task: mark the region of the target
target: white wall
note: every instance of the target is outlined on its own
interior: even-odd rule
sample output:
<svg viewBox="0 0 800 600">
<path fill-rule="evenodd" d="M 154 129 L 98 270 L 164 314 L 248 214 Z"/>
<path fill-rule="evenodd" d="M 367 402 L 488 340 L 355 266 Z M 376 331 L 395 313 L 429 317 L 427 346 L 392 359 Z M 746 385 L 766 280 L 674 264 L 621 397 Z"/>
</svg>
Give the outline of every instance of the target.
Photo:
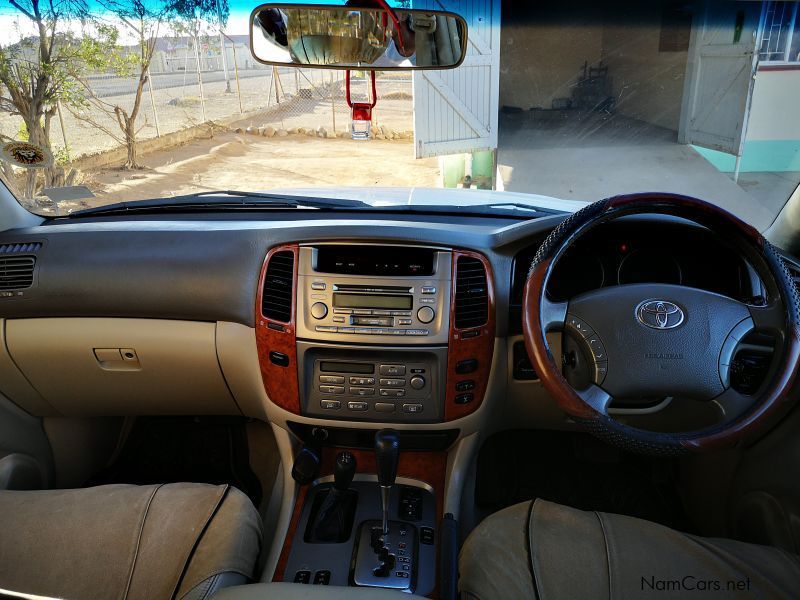
<svg viewBox="0 0 800 600">
<path fill-rule="evenodd" d="M 800 140 L 800 70 L 766 70 L 760 69 L 757 74 L 754 87 L 750 118 L 747 133 L 747 140 Z"/>
</svg>

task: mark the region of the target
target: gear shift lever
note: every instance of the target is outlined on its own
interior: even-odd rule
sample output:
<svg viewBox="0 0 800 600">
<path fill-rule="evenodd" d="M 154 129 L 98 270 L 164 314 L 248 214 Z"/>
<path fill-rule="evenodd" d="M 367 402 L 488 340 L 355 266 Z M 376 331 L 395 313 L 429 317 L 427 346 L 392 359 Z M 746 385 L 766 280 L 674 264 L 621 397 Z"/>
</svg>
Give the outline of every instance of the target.
<svg viewBox="0 0 800 600">
<path fill-rule="evenodd" d="M 382 531 L 384 535 L 388 535 L 389 504 L 391 488 L 396 479 L 399 457 L 399 437 L 397 431 L 390 429 L 384 429 L 377 432 L 375 436 L 375 444 L 377 475 L 381 491 L 382 511 Z"/>
</svg>

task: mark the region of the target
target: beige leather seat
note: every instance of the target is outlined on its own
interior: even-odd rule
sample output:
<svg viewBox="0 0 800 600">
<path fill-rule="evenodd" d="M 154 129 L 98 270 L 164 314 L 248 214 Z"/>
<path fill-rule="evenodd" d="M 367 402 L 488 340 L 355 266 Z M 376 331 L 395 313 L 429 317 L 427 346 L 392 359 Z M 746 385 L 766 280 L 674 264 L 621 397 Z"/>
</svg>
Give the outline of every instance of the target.
<svg viewBox="0 0 800 600">
<path fill-rule="evenodd" d="M 668 598 L 800 598 L 800 557 L 775 548 L 722 539 L 702 538 L 681 533 L 657 524 L 626 516 L 582 511 L 538 500 L 513 506 L 488 517 L 475 529 L 464 544 L 459 561 L 460 577 L 459 586 L 462 600 L 516 599 L 561 600 Z"/>
<path fill-rule="evenodd" d="M 84 600 L 96 598 L 135 599 L 205 599 L 221 587 L 246 583 L 253 577 L 261 541 L 261 520 L 250 500 L 237 489 L 226 486 L 182 484 L 144 486 L 112 485 L 83 489 L 35 491 L 0 491 L 0 589 L 59 598 Z"/>
</svg>

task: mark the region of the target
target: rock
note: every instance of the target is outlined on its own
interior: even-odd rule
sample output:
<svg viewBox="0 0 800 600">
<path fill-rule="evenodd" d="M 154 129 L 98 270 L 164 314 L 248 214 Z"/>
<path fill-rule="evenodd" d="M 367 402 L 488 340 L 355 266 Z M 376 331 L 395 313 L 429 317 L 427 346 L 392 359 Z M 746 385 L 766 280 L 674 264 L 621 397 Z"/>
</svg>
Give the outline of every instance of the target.
<svg viewBox="0 0 800 600">
<path fill-rule="evenodd" d="M 244 129 L 240 127 L 239 127 L 234 130 L 236 134 L 241 134 L 245 133 Z"/>
<path fill-rule="evenodd" d="M 316 137 L 317 135 L 316 131 L 312 129 L 308 129 L 310 130 L 307 130 L 306 135 L 312 137 Z"/>
<path fill-rule="evenodd" d="M 317 128 L 317 133 L 318 137 L 322 137 L 323 138 L 327 136 L 327 131 L 325 127 L 321 126 Z"/>
<path fill-rule="evenodd" d="M 337 134 L 334 132 L 326 132 L 326 136 L 324 136 L 328 139 L 332 139 L 337 137 Z"/>
<path fill-rule="evenodd" d="M 291 128 L 288 130 L 288 134 L 291 135 L 296 135 L 298 132 L 298 128 Z"/>
<path fill-rule="evenodd" d="M 308 129 L 304 127 L 299 127 L 301 128 L 298 128 L 297 132 L 302 135 L 306 135 L 308 131 Z"/>
<path fill-rule="evenodd" d="M 259 133 L 258 128 L 252 126 L 248 126 L 245 130 L 247 134 L 258 135 Z"/>
<path fill-rule="evenodd" d="M 264 128 L 263 136 L 268 137 L 274 137 L 276 133 L 276 129 L 272 126 L 268 126 Z"/>
<path fill-rule="evenodd" d="M 342 138 L 347 138 L 351 136 L 351 134 L 347 131 L 341 131 L 337 133 L 337 137 Z"/>
<path fill-rule="evenodd" d="M 287 130 L 283 129 L 279 129 L 276 134 L 279 137 L 284 137 L 288 136 L 288 134 Z"/>
<path fill-rule="evenodd" d="M 379 132 L 375 134 L 375 139 L 380 140 L 385 140 L 386 138 L 386 136 L 381 132 Z"/>
</svg>

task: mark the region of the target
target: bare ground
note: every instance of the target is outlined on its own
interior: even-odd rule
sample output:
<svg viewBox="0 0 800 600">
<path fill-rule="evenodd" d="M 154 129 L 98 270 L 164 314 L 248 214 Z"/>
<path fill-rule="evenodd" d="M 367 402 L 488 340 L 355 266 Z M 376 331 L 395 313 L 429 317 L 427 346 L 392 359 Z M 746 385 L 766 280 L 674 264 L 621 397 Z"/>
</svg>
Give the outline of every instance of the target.
<svg viewBox="0 0 800 600">
<path fill-rule="evenodd" d="M 61 211 L 123 201 L 185 194 L 216 189 L 263 190 L 278 188 L 336 186 L 413 186 L 436 187 L 440 186 L 440 172 L 436 158 L 416 160 L 413 154 L 413 143 L 409 141 L 355 141 L 348 139 L 326 139 L 297 135 L 280 138 L 266 138 L 244 134 L 224 133 L 209 139 L 197 139 L 185 145 L 147 155 L 141 160 L 146 167 L 139 171 L 122 171 L 118 169 L 105 169 L 88 173 L 89 185 L 97 197 L 78 203 L 61 203 Z"/>
</svg>

